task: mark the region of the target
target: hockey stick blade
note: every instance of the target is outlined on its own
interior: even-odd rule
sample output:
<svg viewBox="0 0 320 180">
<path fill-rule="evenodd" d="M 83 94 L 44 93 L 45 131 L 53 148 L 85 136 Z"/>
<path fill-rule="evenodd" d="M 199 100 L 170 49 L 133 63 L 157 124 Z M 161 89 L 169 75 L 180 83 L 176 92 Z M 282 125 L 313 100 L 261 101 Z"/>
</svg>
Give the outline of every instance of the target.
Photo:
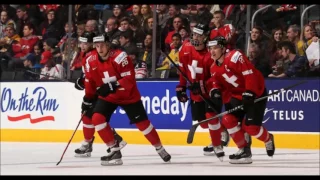
<svg viewBox="0 0 320 180">
<path fill-rule="evenodd" d="M 242 109 L 243 105 L 241 105 L 234 108 L 219 114 L 215 116 L 204 120 L 197 123 L 193 125 L 189 131 L 187 138 L 187 143 L 190 144 L 193 142 L 194 137 L 197 127 L 202 123 L 207 122 L 213 119 L 220 118 L 225 115 L 233 112 Z M 276 91 L 267 95 L 262 97 L 255 100 L 254 103 L 258 102 L 267 98 L 270 96 L 277 94 L 281 92 L 285 91 L 302 84 L 308 82 L 306 81 L 302 81 L 300 82 L 295 84 L 281 89 L 278 91 Z"/>
<path fill-rule="evenodd" d="M 67 149 L 68 149 L 68 147 L 70 144 L 78 128 L 81 123 L 83 117 L 86 112 L 85 110 L 81 116 L 80 121 L 79 121 L 77 126 L 72 135 L 65 149 L 64 150 L 64 151 L 59 161 L 60 162 L 57 162 L 56 166 L 58 166 L 61 162 Z"/>
</svg>

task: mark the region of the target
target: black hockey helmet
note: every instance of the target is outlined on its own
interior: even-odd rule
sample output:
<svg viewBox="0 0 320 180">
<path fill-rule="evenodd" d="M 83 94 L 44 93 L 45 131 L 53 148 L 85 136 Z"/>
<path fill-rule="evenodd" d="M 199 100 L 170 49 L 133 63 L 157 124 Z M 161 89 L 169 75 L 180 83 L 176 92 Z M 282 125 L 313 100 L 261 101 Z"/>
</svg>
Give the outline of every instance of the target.
<svg viewBox="0 0 320 180">
<path fill-rule="evenodd" d="M 94 37 L 93 40 L 94 43 L 101 42 L 109 42 L 109 38 L 105 33 L 101 33 L 103 34 L 100 34 Z"/>
<path fill-rule="evenodd" d="M 215 45 L 219 45 L 221 48 L 226 47 L 227 43 L 226 39 L 222 36 L 218 36 L 216 37 L 210 41 L 208 42 L 207 46 L 210 47 Z"/>
<path fill-rule="evenodd" d="M 86 43 L 87 42 L 92 43 L 93 41 L 94 36 L 95 38 L 95 33 L 86 31 L 79 37 L 79 42 L 85 42 Z"/>
<path fill-rule="evenodd" d="M 192 33 L 195 33 L 200 35 L 204 35 L 204 37 L 205 37 L 203 42 L 201 42 L 205 44 L 208 39 L 210 31 L 209 26 L 205 24 L 200 23 L 196 25 L 193 29 Z M 193 39 L 193 34 L 190 39 L 191 44 L 194 46 L 199 46 L 201 43 L 199 42 L 198 41 Z"/>
</svg>

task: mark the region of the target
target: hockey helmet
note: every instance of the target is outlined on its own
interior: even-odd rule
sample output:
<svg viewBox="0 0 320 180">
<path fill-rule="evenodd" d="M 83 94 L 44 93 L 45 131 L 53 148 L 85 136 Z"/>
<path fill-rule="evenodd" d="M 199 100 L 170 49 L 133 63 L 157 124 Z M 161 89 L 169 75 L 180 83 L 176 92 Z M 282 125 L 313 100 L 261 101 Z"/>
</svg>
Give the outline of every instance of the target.
<svg viewBox="0 0 320 180">
<path fill-rule="evenodd" d="M 86 31 L 79 37 L 79 42 L 90 43 L 94 42 L 93 41 L 94 36 L 95 38 L 95 33 Z"/>
<path fill-rule="evenodd" d="M 226 39 L 222 36 L 218 36 L 216 37 L 212 40 L 208 42 L 208 47 L 215 46 L 215 45 L 219 45 L 221 48 L 226 47 L 227 43 Z"/>
<path fill-rule="evenodd" d="M 98 35 L 93 38 L 93 42 L 95 43 L 102 42 L 109 42 L 109 37 L 105 34 L 104 33 L 99 35 Z"/>
<path fill-rule="evenodd" d="M 190 39 L 191 44 L 194 46 L 199 46 L 201 44 L 206 42 L 208 38 L 210 32 L 209 27 L 208 25 L 202 24 L 201 23 L 197 24 L 193 29 L 193 33 L 192 31 L 193 34 L 196 33 L 194 34 L 204 35 L 204 38 L 203 42 L 202 42 L 197 41 L 199 40 L 193 39 L 193 35 L 192 35 Z"/>
</svg>

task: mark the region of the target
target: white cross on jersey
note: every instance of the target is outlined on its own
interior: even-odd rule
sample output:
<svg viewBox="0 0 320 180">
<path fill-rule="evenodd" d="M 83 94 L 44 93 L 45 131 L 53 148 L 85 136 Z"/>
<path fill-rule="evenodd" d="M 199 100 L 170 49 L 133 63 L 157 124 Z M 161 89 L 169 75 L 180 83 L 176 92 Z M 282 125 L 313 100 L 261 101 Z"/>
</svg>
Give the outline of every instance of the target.
<svg viewBox="0 0 320 180">
<path fill-rule="evenodd" d="M 198 63 L 198 61 L 196 60 L 192 60 L 192 62 L 191 66 L 189 65 L 188 64 L 188 68 L 191 73 L 191 77 L 192 79 L 196 79 L 196 74 L 199 73 L 197 74 L 202 74 L 203 72 L 203 68 L 197 67 Z"/>
<path fill-rule="evenodd" d="M 110 78 L 108 71 L 104 71 L 106 72 L 103 72 L 105 78 L 102 78 L 102 80 L 105 84 L 110 82 L 114 82 L 117 81 L 116 76 L 111 76 Z"/>
</svg>

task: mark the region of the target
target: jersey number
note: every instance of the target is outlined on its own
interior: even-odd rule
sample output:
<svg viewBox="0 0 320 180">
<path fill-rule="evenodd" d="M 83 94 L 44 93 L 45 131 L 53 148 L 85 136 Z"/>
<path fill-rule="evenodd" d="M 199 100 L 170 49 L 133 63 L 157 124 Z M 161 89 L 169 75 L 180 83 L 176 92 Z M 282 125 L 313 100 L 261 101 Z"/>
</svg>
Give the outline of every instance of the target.
<svg viewBox="0 0 320 180">
<path fill-rule="evenodd" d="M 224 77 L 226 81 L 235 87 L 239 87 L 237 86 L 240 84 L 236 83 L 237 77 L 234 75 L 233 74 L 230 78 L 225 72 L 222 76 Z"/>
</svg>

